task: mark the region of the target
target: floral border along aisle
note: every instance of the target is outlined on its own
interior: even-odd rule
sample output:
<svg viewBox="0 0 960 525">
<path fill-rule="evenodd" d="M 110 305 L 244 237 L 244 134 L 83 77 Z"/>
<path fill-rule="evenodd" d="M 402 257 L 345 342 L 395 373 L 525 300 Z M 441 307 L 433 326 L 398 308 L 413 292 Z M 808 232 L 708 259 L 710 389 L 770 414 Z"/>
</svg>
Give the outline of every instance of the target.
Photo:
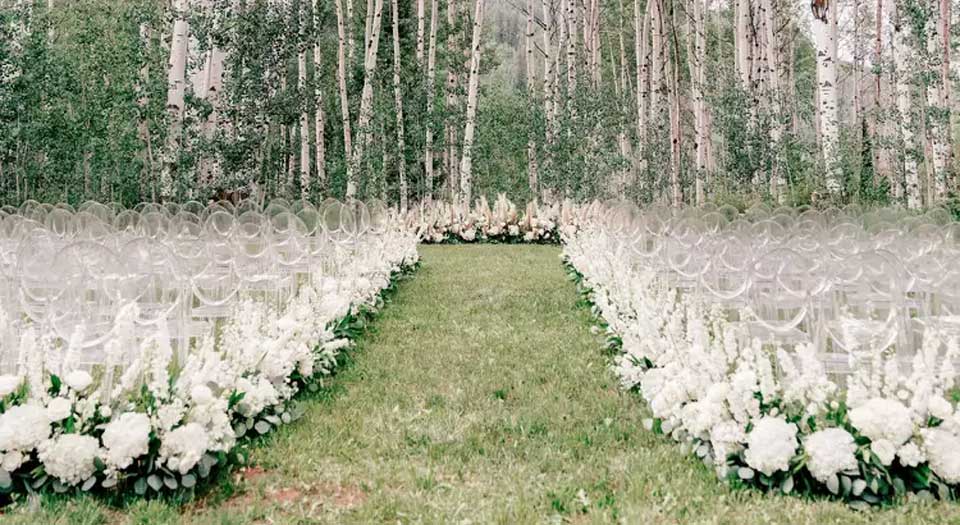
<svg viewBox="0 0 960 525">
<path fill-rule="evenodd" d="M 178 366 L 165 327 L 139 341 L 136 361 L 119 377 L 112 377 L 111 370 L 92 374 L 77 368 L 60 376 L 45 368 L 44 355 L 51 343 L 30 328 L 20 341 L 21 374 L 0 377 L 0 492 L 10 499 L 29 493 L 83 491 L 113 496 L 190 493 L 214 473 L 246 462 L 250 441 L 296 419 L 304 412 L 295 398 L 303 389 L 316 390 L 323 377 L 332 373 L 339 353 L 359 334 L 364 318 L 381 307 L 384 295 L 400 276 L 414 269 L 418 261 L 414 236 L 407 241 L 394 243 L 382 259 L 366 258 L 350 280 L 319 279 L 317 284 L 305 284 L 280 314 L 266 302 L 249 299 L 239 302 L 237 314 L 220 329 L 217 344 L 212 333 L 201 338 L 182 366 Z M 134 324 L 135 305 L 123 309 L 106 351 L 125 351 L 141 337 Z"/>
<path fill-rule="evenodd" d="M 573 280 L 607 330 L 609 344 L 619 353 L 612 364 L 624 387 L 640 393 L 654 416 L 643 423 L 647 429 L 673 438 L 726 481 L 770 491 L 837 497 L 859 508 L 910 498 L 952 500 L 957 497 L 960 478 L 960 412 L 955 407 L 957 371 L 954 364 L 960 354 L 960 344 L 955 336 L 928 337 L 913 359 L 912 373 L 904 374 L 890 364 L 893 360 L 856 370 L 843 389 L 830 379 L 812 345 L 798 345 L 792 352 L 776 351 L 776 360 L 756 338 L 747 343 L 718 308 L 712 308 L 691 294 L 682 294 L 659 279 L 655 271 L 630 266 L 629 258 L 605 252 L 609 248 L 583 230 L 564 239 L 564 261 Z"/>
</svg>

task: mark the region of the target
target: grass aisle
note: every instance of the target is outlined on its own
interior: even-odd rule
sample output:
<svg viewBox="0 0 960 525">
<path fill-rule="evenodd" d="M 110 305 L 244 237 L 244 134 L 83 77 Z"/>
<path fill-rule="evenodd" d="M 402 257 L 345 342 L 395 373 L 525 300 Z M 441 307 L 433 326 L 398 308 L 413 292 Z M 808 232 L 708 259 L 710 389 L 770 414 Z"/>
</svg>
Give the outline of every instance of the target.
<svg viewBox="0 0 960 525">
<path fill-rule="evenodd" d="M 423 266 L 414 279 L 406 281 L 354 354 L 354 361 L 332 382 L 329 394 L 311 405 L 306 416 L 254 451 L 257 468 L 238 477 L 236 495 L 218 497 L 219 492 L 183 509 L 157 502 L 140 502 L 123 511 L 111 510 L 92 500 L 68 500 L 35 513 L 6 516 L 0 522 L 25 523 L 535 523 L 566 521 L 576 523 L 749 523 L 760 522 L 791 523 L 946 522 L 960 519 L 956 505 L 912 505 L 866 514 L 854 513 L 841 504 L 761 495 L 752 491 L 733 491 L 719 484 L 709 470 L 680 452 L 677 446 L 642 429 L 643 408 L 637 397 L 620 392 L 600 350 L 601 337 L 591 335 L 588 311 L 576 308 L 575 288 L 566 279 L 555 247 L 529 246 L 422 247 Z"/>
</svg>

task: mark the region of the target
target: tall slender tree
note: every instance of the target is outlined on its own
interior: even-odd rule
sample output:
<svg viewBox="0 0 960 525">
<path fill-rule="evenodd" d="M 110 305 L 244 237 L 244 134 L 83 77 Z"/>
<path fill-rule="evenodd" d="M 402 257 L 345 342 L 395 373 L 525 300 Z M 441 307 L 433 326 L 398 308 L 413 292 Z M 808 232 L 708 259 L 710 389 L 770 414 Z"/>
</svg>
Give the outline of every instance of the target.
<svg viewBox="0 0 960 525">
<path fill-rule="evenodd" d="M 472 202 L 472 151 L 475 131 L 481 56 L 481 41 L 485 0 L 475 0 L 475 9 L 473 21 L 473 32 L 471 48 L 471 58 L 467 97 L 466 119 L 460 172 L 461 176 L 460 185 L 461 200 L 466 206 Z"/>
</svg>

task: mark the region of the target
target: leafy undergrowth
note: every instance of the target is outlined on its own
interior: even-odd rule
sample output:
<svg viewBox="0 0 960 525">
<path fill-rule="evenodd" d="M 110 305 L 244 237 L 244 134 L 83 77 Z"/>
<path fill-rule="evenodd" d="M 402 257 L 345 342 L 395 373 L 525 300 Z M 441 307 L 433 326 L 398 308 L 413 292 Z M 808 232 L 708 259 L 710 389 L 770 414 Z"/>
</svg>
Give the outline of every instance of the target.
<svg viewBox="0 0 960 525">
<path fill-rule="evenodd" d="M 202 500 L 179 507 L 171 503 L 138 501 L 123 509 L 111 509 L 92 499 L 42 500 L 38 509 L 10 509 L 0 522 L 18 524 L 180 523 L 215 524 L 276 523 L 619 523 L 960 523 L 960 507 L 948 504 L 909 504 L 881 511 L 857 512 L 840 503 L 730 489 L 717 481 L 712 471 L 680 451 L 678 446 L 641 428 L 645 412 L 637 396 L 619 390 L 601 349 L 603 336 L 591 334 L 589 309 L 577 306 L 574 285 L 566 280 L 555 246 L 422 246 L 423 265 L 414 279 L 400 286 L 390 305 L 370 325 L 338 375 L 315 394 L 301 422 L 283 428 L 251 452 L 254 466 L 236 474 Z"/>
</svg>

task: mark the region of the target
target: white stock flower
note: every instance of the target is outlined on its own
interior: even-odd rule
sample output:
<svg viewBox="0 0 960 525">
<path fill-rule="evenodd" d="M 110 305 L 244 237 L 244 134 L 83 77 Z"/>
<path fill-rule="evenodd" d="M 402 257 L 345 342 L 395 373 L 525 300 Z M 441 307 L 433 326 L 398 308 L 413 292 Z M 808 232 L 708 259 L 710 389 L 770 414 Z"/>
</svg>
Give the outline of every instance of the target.
<svg viewBox="0 0 960 525">
<path fill-rule="evenodd" d="M 16 391 L 22 383 L 22 379 L 20 377 L 13 375 L 4 375 L 0 377 L 0 397 L 4 397 Z"/>
<path fill-rule="evenodd" d="M 100 454 L 100 448 L 96 439 L 90 436 L 75 434 L 64 434 L 55 439 L 46 442 L 39 448 L 39 457 L 43 464 L 46 473 L 71 486 L 85 480 L 94 474 L 96 469 L 95 460 Z"/>
<path fill-rule="evenodd" d="M 76 370 L 67 374 L 64 378 L 64 382 L 72 389 L 77 392 L 81 392 L 91 385 L 92 379 L 91 375 L 85 371 L 81 370 Z"/>
<path fill-rule="evenodd" d="M 119 469 L 127 468 L 137 458 L 147 453 L 149 448 L 149 436 L 151 429 L 150 418 L 144 413 L 128 412 L 121 415 L 106 425 L 101 439 L 106 450 L 104 456 L 108 465 Z"/>
<path fill-rule="evenodd" d="M 923 437 L 923 450 L 927 457 L 931 470 L 947 482 L 953 484 L 960 482 L 960 438 L 950 432 L 936 427 L 920 430 Z"/>
<path fill-rule="evenodd" d="M 214 399 L 211 389 L 205 385 L 195 385 L 191 390 L 190 395 L 193 402 L 198 405 L 205 405 L 211 403 Z"/>
<path fill-rule="evenodd" d="M 20 451 L 27 452 L 33 449 L 49 437 L 51 430 L 51 425 L 44 408 L 37 404 L 32 403 L 13 407 L 0 416 L 0 451 Z"/>
<path fill-rule="evenodd" d="M 182 474 L 186 474 L 196 465 L 208 448 L 208 436 L 202 426 L 196 423 L 189 423 L 165 434 L 161 440 L 160 455 L 161 462 L 167 465 L 167 467 Z"/>
<path fill-rule="evenodd" d="M 870 443 L 871 450 L 879 459 L 884 466 L 889 466 L 895 458 L 897 450 L 897 446 L 887 439 L 881 439 Z"/>
<path fill-rule="evenodd" d="M 778 471 L 788 469 L 791 461 L 795 454 L 798 443 L 796 438 L 797 428 L 795 424 L 786 422 L 785 418 L 779 417 L 764 416 L 755 422 L 752 430 L 747 435 L 747 448 L 745 452 L 745 460 L 749 466 L 769 476 Z"/>
<path fill-rule="evenodd" d="M 46 412 L 48 418 L 50 422 L 59 422 L 69 417 L 72 410 L 72 403 L 66 398 L 57 397 L 52 399 L 47 405 Z"/>
<path fill-rule="evenodd" d="M 878 398 L 872 398 L 850 411 L 849 418 L 854 427 L 861 433 L 873 441 L 884 439 L 888 440 L 896 446 L 903 444 L 913 435 L 914 427 L 909 409 L 899 401 L 890 399 Z"/>
<path fill-rule="evenodd" d="M 14 451 L 2 455 L 2 459 L 0 459 L 0 468 L 9 473 L 14 471 L 24 462 L 25 456 L 20 452 Z"/>
<path fill-rule="evenodd" d="M 808 456 L 807 467 L 813 477 L 822 483 L 826 483 L 828 479 L 839 472 L 856 469 L 858 464 L 854 454 L 857 449 L 853 436 L 845 430 L 838 428 L 829 428 L 812 433 L 804 441 L 804 448 Z"/>
</svg>

